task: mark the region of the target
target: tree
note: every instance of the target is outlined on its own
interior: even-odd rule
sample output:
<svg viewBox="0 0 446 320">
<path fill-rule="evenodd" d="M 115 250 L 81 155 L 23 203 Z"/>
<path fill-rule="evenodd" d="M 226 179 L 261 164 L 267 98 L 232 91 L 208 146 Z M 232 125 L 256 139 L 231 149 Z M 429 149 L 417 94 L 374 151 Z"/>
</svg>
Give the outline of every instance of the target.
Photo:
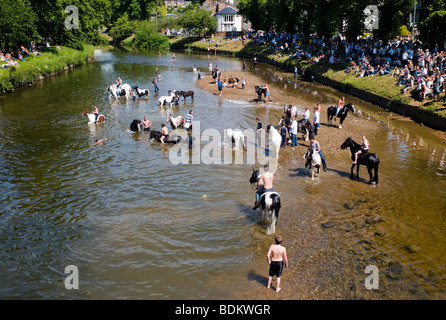
<svg viewBox="0 0 446 320">
<path fill-rule="evenodd" d="M 446 42 L 446 11 L 434 11 L 423 21 L 419 24 L 418 28 L 420 32 L 420 37 L 423 42 L 429 45 L 433 45 L 437 44 L 442 45 Z"/>
<path fill-rule="evenodd" d="M 109 34 L 112 38 L 113 36 L 114 41 L 120 42 L 129 36 L 132 35 L 135 29 L 135 22 L 131 21 L 129 21 L 127 14 L 125 14 L 120 18 L 119 18 L 111 29 L 110 28 Z"/>
<path fill-rule="evenodd" d="M 31 41 L 39 39 L 36 26 L 35 27 L 36 16 L 31 8 L 28 0 L 0 0 L 0 45 L 2 44 L 7 48 L 14 46 L 26 45 Z"/>
<path fill-rule="evenodd" d="M 374 31 L 374 35 L 381 40 L 386 41 L 394 38 L 400 34 L 400 28 L 402 24 L 403 12 L 409 11 L 412 5 L 413 7 L 413 0 L 384 0 L 382 5 L 379 6 L 379 28 Z"/>
<path fill-rule="evenodd" d="M 216 22 L 215 18 L 211 16 L 211 12 L 207 10 L 203 9 L 199 9 L 195 11 L 186 11 L 179 17 L 178 22 L 179 25 L 189 32 L 191 32 L 197 35 L 201 35 L 208 31 L 214 31 L 216 27 Z"/>
</svg>

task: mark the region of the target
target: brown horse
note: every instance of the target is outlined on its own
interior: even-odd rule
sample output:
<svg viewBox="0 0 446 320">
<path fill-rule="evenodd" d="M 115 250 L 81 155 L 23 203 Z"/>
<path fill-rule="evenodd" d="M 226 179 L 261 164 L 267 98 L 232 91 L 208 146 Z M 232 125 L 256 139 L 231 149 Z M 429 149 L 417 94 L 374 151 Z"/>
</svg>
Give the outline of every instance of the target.
<svg viewBox="0 0 446 320">
<path fill-rule="evenodd" d="M 180 91 L 179 94 L 181 96 L 183 96 L 185 102 L 187 97 L 191 97 L 192 100 L 194 100 L 194 91 L 190 90 L 191 91 Z"/>
</svg>

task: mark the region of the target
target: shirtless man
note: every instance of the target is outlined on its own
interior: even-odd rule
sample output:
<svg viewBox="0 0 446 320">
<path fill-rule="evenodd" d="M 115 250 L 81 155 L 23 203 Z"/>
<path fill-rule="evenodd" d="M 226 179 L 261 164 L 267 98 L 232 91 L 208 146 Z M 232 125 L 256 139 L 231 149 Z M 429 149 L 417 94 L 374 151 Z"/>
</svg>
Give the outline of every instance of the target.
<svg viewBox="0 0 446 320">
<path fill-rule="evenodd" d="M 150 120 L 148 120 L 147 116 L 145 116 L 143 121 L 142 122 L 145 131 L 150 131 L 150 127 L 152 124 Z"/>
<path fill-rule="evenodd" d="M 275 244 L 271 245 L 268 251 L 267 256 L 267 261 L 270 266 L 269 273 L 267 288 L 270 288 L 273 276 L 276 276 L 277 281 L 276 292 L 281 290 L 280 286 L 282 270 L 283 271 L 283 266 L 288 267 L 288 261 L 287 257 L 286 248 L 280 244 L 283 242 L 281 236 L 277 235 L 275 238 Z"/>
<path fill-rule="evenodd" d="M 257 184 L 257 190 L 255 195 L 256 199 L 254 207 L 251 209 L 256 210 L 259 206 L 260 198 L 263 193 L 268 192 L 274 191 L 273 184 L 274 179 L 274 175 L 268 171 L 269 169 L 268 165 L 264 166 L 265 173 L 262 174 Z"/>
<path fill-rule="evenodd" d="M 338 103 L 336 109 L 336 116 L 335 116 L 336 118 L 338 114 L 340 110 L 340 109 L 344 107 L 345 99 L 344 95 L 343 97 L 338 100 Z"/>
<path fill-rule="evenodd" d="M 167 127 L 166 128 L 165 124 L 162 124 L 161 127 L 162 127 L 161 134 L 161 139 L 160 137 L 161 144 L 164 144 L 164 140 L 167 138 L 168 138 L 169 135 Z"/>
</svg>

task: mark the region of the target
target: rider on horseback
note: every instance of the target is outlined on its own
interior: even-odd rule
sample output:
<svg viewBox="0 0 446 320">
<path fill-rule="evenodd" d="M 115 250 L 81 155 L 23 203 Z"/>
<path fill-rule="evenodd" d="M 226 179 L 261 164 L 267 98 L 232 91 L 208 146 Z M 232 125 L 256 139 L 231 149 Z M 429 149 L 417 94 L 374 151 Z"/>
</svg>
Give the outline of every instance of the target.
<svg viewBox="0 0 446 320">
<path fill-rule="evenodd" d="M 318 152 L 321 158 L 321 159 L 323 166 L 323 170 L 326 171 L 327 171 L 327 168 L 325 160 L 322 152 L 321 149 L 319 142 L 312 137 L 310 140 L 311 142 L 311 147 L 312 147 L 314 152 Z"/>
<path fill-rule="evenodd" d="M 265 173 L 263 173 L 257 183 L 257 190 L 255 196 L 256 199 L 254 207 L 251 209 L 256 210 L 259 206 L 260 199 L 263 193 L 268 192 L 275 191 L 273 187 L 273 185 L 274 175 L 270 172 L 268 171 L 270 166 L 266 165 L 264 167 Z"/>
<path fill-rule="evenodd" d="M 369 147 L 369 143 L 366 137 L 364 136 L 363 135 L 362 140 L 363 142 L 361 146 L 361 150 L 357 151 L 355 154 L 355 159 L 352 163 L 352 164 L 356 164 L 358 159 L 358 157 L 360 154 L 364 154 L 368 152 Z"/>
<path fill-rule="evenodd" d="M 344 96 L 338 100 L 338 103 L 336 107 L 336 114 L 335 116 L 336 118 L 340 110 L 344 107 L 345 102 L 345 98 Z"/>
</svg>

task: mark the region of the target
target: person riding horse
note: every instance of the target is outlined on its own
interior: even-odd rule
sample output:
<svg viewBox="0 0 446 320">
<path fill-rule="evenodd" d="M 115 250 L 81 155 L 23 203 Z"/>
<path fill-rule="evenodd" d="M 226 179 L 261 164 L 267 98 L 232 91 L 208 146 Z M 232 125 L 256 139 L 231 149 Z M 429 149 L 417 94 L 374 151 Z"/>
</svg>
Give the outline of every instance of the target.
<svg viewBox="0 0 446 320">
<path fill-rule="evenodd" d="M 270 192 L 275 191 L 273 187 L 274 175 L 270 172 L 268 171 L 270 166 L 266 165 L 264 167 L 265 173 L 261 175 L 260 174 L 260 178 L 257 183 L 257 190 L 255 196 L 255 204 L 253 208 L 251 209 L 256 210 L 259 206 L 259 201 L 262 194 L 266 192 Z"/>
</svg>

